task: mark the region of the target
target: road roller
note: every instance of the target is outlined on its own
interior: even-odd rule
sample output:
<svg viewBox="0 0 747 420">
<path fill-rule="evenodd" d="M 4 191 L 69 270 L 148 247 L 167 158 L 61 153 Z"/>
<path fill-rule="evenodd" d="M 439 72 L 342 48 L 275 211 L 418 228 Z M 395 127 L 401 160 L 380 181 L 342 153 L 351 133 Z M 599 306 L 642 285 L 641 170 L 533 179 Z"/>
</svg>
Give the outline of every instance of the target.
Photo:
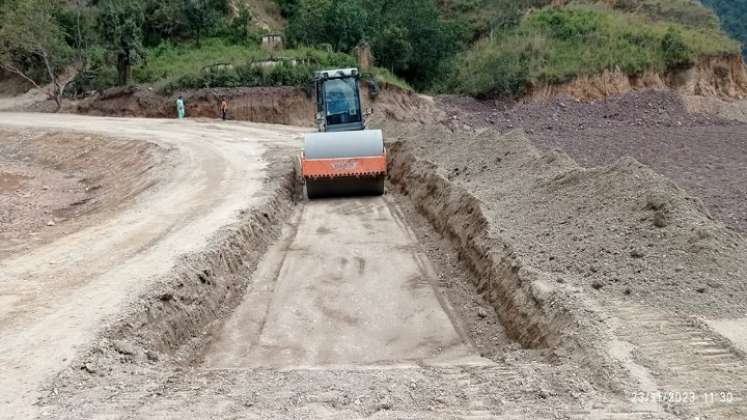
<svg viewBox="0 0 747 420">
<path fill-rule="evenodd" d="M 345 68 L 319 71 L 314 73 L 313 84 L 316 107 L 316 120 L 319 132 L 306 134 L 304 138 L 304 147 L 301 157 L 301 169 L 307 195 L 309 199 L 360 195 L 382 195 L 384 191 L 387 166 L 386 151 L 381 130 L 367 129 L 362 109 L 359 86 L 360 78 L 358 70 L 354 68 Z"/>
</svg>

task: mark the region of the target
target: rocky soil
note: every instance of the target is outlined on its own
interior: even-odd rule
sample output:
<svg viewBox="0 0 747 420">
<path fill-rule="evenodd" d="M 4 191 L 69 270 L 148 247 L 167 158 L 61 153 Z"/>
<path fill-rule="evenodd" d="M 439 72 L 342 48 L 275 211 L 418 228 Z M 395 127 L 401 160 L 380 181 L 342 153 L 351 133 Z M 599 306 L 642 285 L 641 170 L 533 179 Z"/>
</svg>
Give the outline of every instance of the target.
<svg viewBox="0 0 747 420">
<path fill-rule="evenodd" d="M 713 215 L 698 197 L 648 166 L 625 154 L 625 149 L 655 158 L 654 163 L 664 168 L 681 168 L 675 173 L 687 181 L 686 163 L 698 154 L 664 138 L 660 147 L 654 134 L 680 126 L 709 133 L 699 139 L 711 139 L 715 127 L 726 130 L 719 143 L 731 146 L 709 150 L 717 161 L 731 163 L 717 168 L 732 178 L 722 181 L 739 189 L 744 173 L 736 169 L 746 161 L 739 147 L 743 125 L 700 115 L 689 116 L 667 101 L 667 95 L 659 96 L 661 107 L 652 112 L 657 94 L 647 93 L 642 98 L 623 97 L 616 106 L 640 110 L 623 121 L 595 119 L 593 106 L 584 104 L 524 105 L 510 110 L 466 113 L 454 110 L 486 105 L 450 99 L 441 102 L 451 115 L 447 126 L 429 125 L 410 127 L 394 124 L 386 127 L 395 142 L 393 176 L 402 180 L 404 193 L 411 197 L 420 211 L 427 215 L 453 243 L 480 242 L 485 234 L 494 247 L 462 251 L 466 260 L 484 260 L 490 252 L 521 279 L 512 290 L 526 289 L 525 310 L 540 301 L 553 302 L 551 308 L 566 307 L 566 314 L 577 321 L 564 324 L 563 316 L 542 305 L 524 315 L 530 323 L 544 324 L 548 342 L 553 343 L 553 333 L 564 332 L 556 349 L 575 358 L 602 342 L 608 345 L 596 362 L 610 355 L 636 378 L 638 392 L 645 394 L 684 388 L 694 391 L 725 389 L 740 396 L 740 402 L 716 405 L 700 401 L 687 405 L 658 400 L 666 411 L 682 416 L 709 415 L 715 418 L 740 418 L 745 412 L 744 397 L 747 385 L 738 372 L 747 372 L 742 351 L 706 326 L 702 321 L 741 318 L 747 311 L 747 261 L 747 243 L 742 235 Z M 488 280 L 478 277 L 478 291 L 493 304 L 499 317 L 506 312 L 506 299 L 523 301 L 500 285 L 509 274 L 507 269 Z M 645 147 L 630 140 L 626 126 L 638 127 L 649 139 L 643 145 L 660 153 L 645 153 Z M 697 184 L 717 193 L 723 182 L 706 170 Z M 594 142 L 593 130 L 610 131 L 606 138 L 623 143 L 627 147 L 617 151 L 610 142 Z M 590 167 L 582 166 L 571 157 L 574 153 L 596 162 Z M 510 335 L 524 324 L 503 320 Z M 571 114 L 557 118 L 542 116 L 550 109 Z M 561 350 L 572 340 L 580 345 L 568 354 Z M 652 117 L 645 114 L 681 116 L 683 120 Z M 730 209 L 736 211 L 745 200 L 735 199 Z M 596 373 L 600 378 L 611 364 L 605 363 Z M 567 153 L 548 143 L 556 138 Z M 717 201 L 712 194 L 705 202 L 713 206 Z M 485 269 L 476 264 L 478 276 L 485 275 Z M 625 375 L 611 374 L 612 383 Z M 666 147 L 688 152 L 671 153 Z M 503 124 L 504 133 L 494 128 Z"/>
<path fill-rule="evenodd" d="M 463 185 L 487 206 L 492 215 L 496 235 L 506 239 L 528 263 L 545 271 L 568 277 L 557 281 L 571 281 L 597 295 L 609 295 L 713 316 L 740 315 L 747 312 L 746 292 L 747 265 L 742 257 L 747 254 L 747 245 L 742 237 L 713 218 L 697 199 L 670 181 L 630 157 L 621 158 L 609 165 L 585 169 L 563 153 L 543 153 L 534 146 L 520 130 L 503 135 L 491 129 L 474 135 L 434 131 L 404 136 L 417 155 L 437 163 L 451 181 Z"/>
<path fill-rule="evenodd" d="M 535 146 L 545 151 L 562 150 L 584 167 L 608 165 L 625 156 L 631 157 L 672 180 L 691 194 L 702 199 L 710 212 L 732 229 L 742 233 L 747 232 L 747 173 L 745 167 L 747 160 L 747 124 L 707 114 L 689 112 L 679 95 L 662 91 L 644 91 L 611 98 L 605 101 L 579 102 L 571 99 L 555 98 L 546 103 L 523 104 L 483 102 L 461 98 L 444 98 L 438 102 L 448 112 L 452 127 L 473 129 L 491 127 L 503 132 L 518 128 L 524 129 Z"/>
</svg>

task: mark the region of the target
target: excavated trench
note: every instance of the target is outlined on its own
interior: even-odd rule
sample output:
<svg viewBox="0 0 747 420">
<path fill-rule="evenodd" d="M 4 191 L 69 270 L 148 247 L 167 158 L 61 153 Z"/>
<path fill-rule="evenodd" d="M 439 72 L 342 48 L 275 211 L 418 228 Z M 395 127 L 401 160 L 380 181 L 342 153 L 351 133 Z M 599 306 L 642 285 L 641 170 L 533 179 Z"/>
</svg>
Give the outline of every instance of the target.
<svg viewBox="0 0 747 420">
<path fill-rule="evenodd" d="M 155 329 L 149 346 L 161 353 L 174 353 L 193 366 L 209 369 L 244 368 L 296 368 L 376 365 L 397 366 L 489 363 L 507 348 L 547 349 L 559 333 L 542 331 L 550 325 L 538 314 L 517 310 L 524 302 L 497 303 L 497 299 L 528 299 L 523 291 L 516 298 L 507 290 L 496 291 L 479 280 L 492 275 L 506 276 L 507 272 L 491 272 L 470 241 L 458 243 L 453 233 L 430 219 L 435 216 L 422 211 L 430 204 L 410 201 L 407 196 L 393 191 L 406 188 L 401 177 L 391 184 L 392 193 L 384 197 L 357 197 L 307 201 L 289 184 L 283 197 L 252 220 L 239 239 L 227 242 L 228 246 L 206 258 L 187 262 L 176 292 L 163 292 L 158 298 L 156 314 L 151 307 L 147 321 L 134 324 L 139 335 L 147 325 Z M 423 246 L 440 240 L 437 254 Z M 214 291 L 208 294 L 191 289 L 188 284 Z M 502 283 L 504 288 L 515 285 Z"/>
<path fill-rule="evenodd" d="M 487 236 L 486 222 L 477 199 L 439 175 L 436 167 L 403 152 L 397 143 L 391 149 L 389 192 L 385 197 L 331 199 L 310 201 L 302 199 L 298 181 L 290 164 L 281 165 L 274 195 L 264 206 L 245 215 L 240 223 L 221 232 L 207 251 L 185 257 L 167 280 L 151 293 L 107 335 L 97 353 L 129 361 L 170 362 L 210 368 L 319 366 L 398 363 L 428 360 L 435 362 L 498 358 L 505 349 L 535 349 L 545 357 L 560 346 L 574 346 L 576 342 L 563 340 L 578 327 L 559 294 L 546 288 L 542 279 L 514 259 L 509 245 Z"/>
<path fill-rule="evenodd" d="M 130 409 L 134 400 L 141 407 L 154 406 L 166 411 L 143 411 L 149 416 L 184 410 L 219 416 L 231 407 L 209 403 L 215 398 L 250 398 L 256 412 L 314 417 L 293 397 L 329 387 L 340 390 L 320 397 L 328 409 L 350 408 L 360 415 L 389 409 L 410 413 L 440 404 L 443 410 L 484 415 L 509 406 L 525 411 L 528 404 L 539 411 L 574 404 L 573 389 L 595 386 L 577 376 L 580 366 L 596 354 L 574 339 L 583 324 L 568 310 L 569 298 L 547 288 L 532 270 L 517 265 L 508 246 L 484 235 L 484 220 L 477 200 L 439 175 L 436 168 L 411 156 L 392 145 L 388 193 L 382 197 L 346 198 L 309 201 L 301 198 L 300 184 L 290 161 L 272 165 L 274 181 L 267 184 L 274 191 L 264 205 L 243 215 L 240 222 L 221 231 L 206 251 L 184 257 L 171 275 L 145 296 L 74 365 L 81 368 L 61 373 L 42 406 L 59 419 Z M 363 403 L 348 398 L 354 392 L 364 393 Z M 410 388 L 416 376 L 421 387 L 415 395 Z M 201 390 L 202 396 L 184 394 L 183 389 Z M 98 401 L 79 409 L 81 401 Z M 572 364 L 561 355 L 574 354 Z M 526 403 L 538 399 L 549 405 Z M 291 415 L 289 406 L 301 411 Z"/>
</svg>

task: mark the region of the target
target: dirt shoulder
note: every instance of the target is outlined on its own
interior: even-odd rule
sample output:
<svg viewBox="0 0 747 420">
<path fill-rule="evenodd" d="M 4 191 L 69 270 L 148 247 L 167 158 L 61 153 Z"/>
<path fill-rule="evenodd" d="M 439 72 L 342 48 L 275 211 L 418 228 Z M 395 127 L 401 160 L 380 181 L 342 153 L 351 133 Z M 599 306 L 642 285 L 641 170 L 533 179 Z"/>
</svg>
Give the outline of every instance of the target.
<svg viewBox="0 0 747 420">
<path fill-rule="evenodd" d="M 169 165 L 167 151 L 151 143 L 139 141 L 109 141 L 103 137 L 63 131 L 46 131 L 35 129 L 18 130 L 0 129 L 0 208 L 0 259 L 18 252 L 25 252 L 63 236 L 94 224 L 133 203 L 139 193 L 155 186 L 160 178 L 166 175 Z"/>
</svg>

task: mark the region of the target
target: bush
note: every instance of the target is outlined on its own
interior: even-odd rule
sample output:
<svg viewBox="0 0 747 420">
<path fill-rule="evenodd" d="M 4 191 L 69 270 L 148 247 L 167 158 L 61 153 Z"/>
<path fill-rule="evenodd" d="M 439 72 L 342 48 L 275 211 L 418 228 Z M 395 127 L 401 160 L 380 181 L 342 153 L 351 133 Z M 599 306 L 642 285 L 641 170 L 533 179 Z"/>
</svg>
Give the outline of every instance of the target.
<svg viewBox="0 0 747 420">
<path fill-rule="evenodd" d="M 542 9 L 533 14 L 527 19 L 526 26 L 528 27 L 535 28 L 537 32 L 546 34 L 555 39 L 564 40 L 580 39 L 593 33 L 599 32 L 602 27 L 607 23 L 603 21 L 607 16 L 590 9 L 572 9 Z"/>
<path fill-rule="evenodd" d="M 84 96 L 90 92 L 94 91 L 99 92 L 118 85 L 117 75 L 117 71 L 115 67 L 111 65 L 101 64 L 103 65 L 95 66 L 84 72 L 78 74 L 68 86 L 66 90 L 66 94 L 73 97 L 77 97 Z"/>
<path fill-rule="evenodd" d="M 665 66 L 668 70 L 672 70 L 691 67 L 694 63 L 695 55 L 691 48 L 686 44 L 681 34 L 671 28 L 664 36 L 661 42 L 661 47 L 663 54 Z"/>
</svg>

